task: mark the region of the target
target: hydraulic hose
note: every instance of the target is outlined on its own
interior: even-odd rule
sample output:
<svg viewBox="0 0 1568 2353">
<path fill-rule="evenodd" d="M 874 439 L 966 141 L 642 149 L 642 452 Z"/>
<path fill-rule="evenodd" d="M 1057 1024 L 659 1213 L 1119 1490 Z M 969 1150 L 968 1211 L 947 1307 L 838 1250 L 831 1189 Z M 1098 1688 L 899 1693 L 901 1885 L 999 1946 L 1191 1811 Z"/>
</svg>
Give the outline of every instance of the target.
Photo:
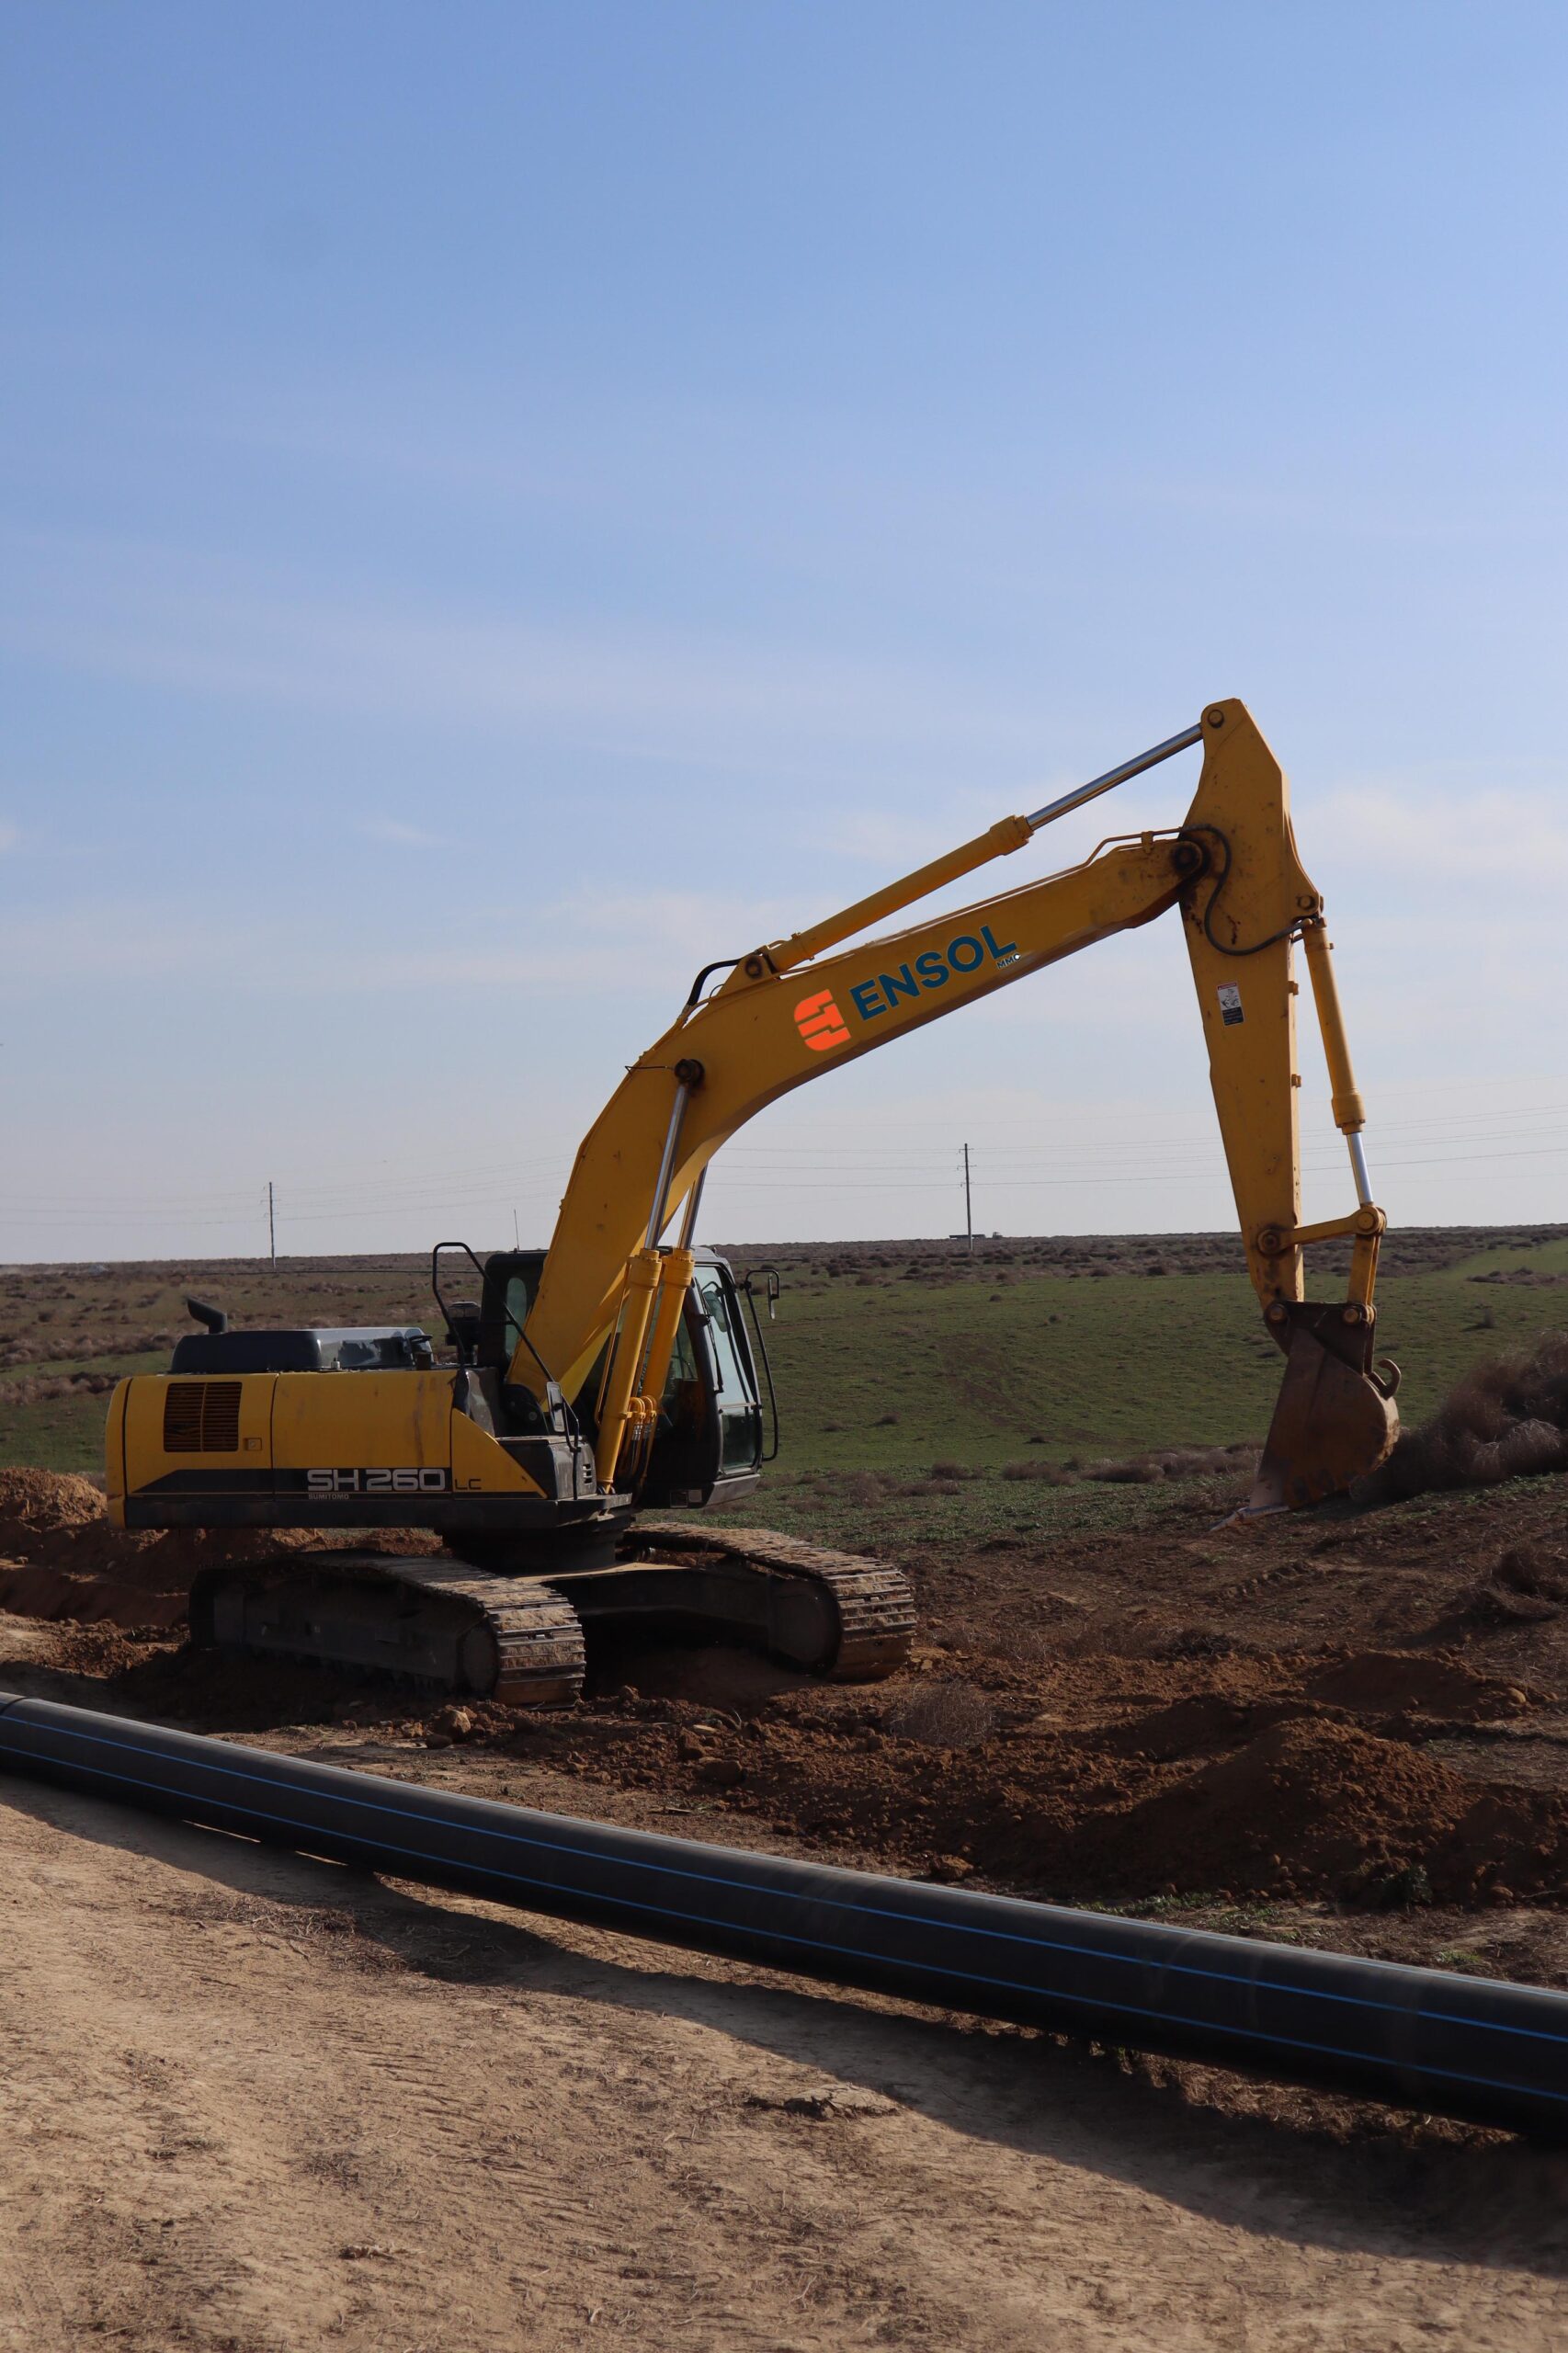
<svg viewBox="0 0 1568 2353">
<path fill-rule="evenodd" d="M 1568 2138 L 1568 1997 L 1548 1990 L 1281 1946 L 808 1863 L 547 1814 L 29 1699 L 0 1699 L 0 1769 L 380 1872 L 670 1944 L 984 2017 L 1226 2064 L 1282 2080 L 1321 2083 L 1382 2100 L 1554 2139 Z"/>
</svg>

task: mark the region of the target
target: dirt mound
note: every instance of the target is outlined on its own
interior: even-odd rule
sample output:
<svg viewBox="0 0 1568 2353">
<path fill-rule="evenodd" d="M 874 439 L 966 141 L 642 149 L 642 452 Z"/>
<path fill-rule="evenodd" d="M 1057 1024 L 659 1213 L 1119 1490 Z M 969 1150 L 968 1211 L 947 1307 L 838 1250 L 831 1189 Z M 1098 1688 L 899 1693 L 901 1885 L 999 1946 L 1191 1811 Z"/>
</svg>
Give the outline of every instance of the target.
<svg viewBox="0 0 1568 2353">
<path fill-rule="evenodd" d="M 1314 1699 L 1363 1714 L 1416 1713 L 1468 1722 L 1490 1721 L 1518 1712 L 1527 1703 L 1527 1695 L 1517 1687 L 1476 1672 L 1452 1657 L 1367 1652 L 1330 1664 L 1305 1678 L 1302 1688 Z"/>
<path fill-rule="evenodd" d="M 1134 1810 L 1116 1837 L 1123 1869 L 1147 1878 L 1165 1870 L 1169 1857 L 1179 1852 L 1186 1881 L 1248 1890 L 1309 1887 L 1348 1895 L 1394 1884 L 1400 1873 L 1427 1870 L 1476 1802 L 1476 1786 L 1403 1745 L 1377 1739 L 1350 1725 L 1301 1719 L 1274 1725 L 1228 1756 L 1208 1764 Z"/>
<path fill-rule="evenodd" d="M 174 1626 L 183 1621 L 190 1582 L 200 1569 L 227 1561 L 248 1561 L 306 1549 L 330 1549 L 363 1541 L 363 1531 L 293 1529 L 178 1529 L 131 1532 L 110 1526 L 104 1496 L 91 1481 L 79 1474 L 16 1468 L 0 1471 L 0 1609 L 49 1620 L 108 1620 L 123 1626 Z M 387 1529 L 374 1534 L 378 1551 L 422 1556 L 439 1550 L 438 1539 L 425 1529 Z"/>
<path fill-rule="evenodd" d="M 91 1480 L 79 1474 L 53 1472 L 28 1468 L 0 1469 L 0 1556 L 43 1560 L 62 1539 L 68 1546 L 85 1528 L 107 1524 L 104 1496 Z"/>
<path fill-rule="evenodd" d="M 78 1575 L 66 1569 L 26 1563 L 13 1568 L 0 1568 L 0 1608 L 13 1615 L 51 1621 L 70 1620 L 84 1625 L 106 1622 L 124 1628 L 173 1628 L 186 1622 L 188 1583 L 168 1591 L 130 1577 L 102 1574 Z"/>
<path fill-rule="evenodd" d="M 341 1720 L 364 1698 L 364 1686 L 352 1677 L 286 1661 L 254 1662 L 183 1646 L 126 1655 L 108 1677 L 110 1703 L 135 1714 L 206 1728 L 217 1723 L 237 1732 L 268 1729 L 290 1723 L 324 1723 Z M 408 1694 L 396 1695 L 407 1707 Z"/>
<path fill-rule="evenodd" d="M 1313 1712 L 1303 1702 L 1288 1700 L 1248 1704 L 1219 1694 L 1205 1694 L 1183 1699 L 1110 1732 L 1103 1744 L 1112 1754 L 1160 1762 L 1230 1750 L 1283 1716 Z"/>
<path fill-rule="evenodd" d="M 1357 1502 L 1376 1506 L 1434 1490 L 1497 1483 L 1515 1477 L 1568 1471 L 1568 1331 L 1543 1332 L 1533 1347 L 1503 1354 L 1474 1368 L 1451 1391 L 1426 1423 L 1403 1433 L 1387 1462 L 1352 1489 Z"/>
</svg>

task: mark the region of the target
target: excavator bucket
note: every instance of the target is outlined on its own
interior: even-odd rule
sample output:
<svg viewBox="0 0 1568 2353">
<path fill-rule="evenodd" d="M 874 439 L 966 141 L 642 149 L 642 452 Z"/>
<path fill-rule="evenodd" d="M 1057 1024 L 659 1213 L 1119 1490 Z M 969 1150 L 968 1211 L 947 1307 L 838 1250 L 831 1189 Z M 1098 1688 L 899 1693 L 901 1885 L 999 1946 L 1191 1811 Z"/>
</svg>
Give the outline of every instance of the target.
<svg viewBox="0 0 1568 2353">
<path fill-rule="evenodd" d="M 1285 1376 L 1245 1515 L 1309 1506 L 1344 1490 L 1385 1461 L 1398 1436 L 1398 1417 L 1393 1403 L 1399 1371 L 1385 1359 L 1378 1370 L 1371 1365 L 1372 1322 L 1370 1310 L 1280 1302 L 1287 1316 L 1269 1318 L 1288 1354 Z"/>
</svg>

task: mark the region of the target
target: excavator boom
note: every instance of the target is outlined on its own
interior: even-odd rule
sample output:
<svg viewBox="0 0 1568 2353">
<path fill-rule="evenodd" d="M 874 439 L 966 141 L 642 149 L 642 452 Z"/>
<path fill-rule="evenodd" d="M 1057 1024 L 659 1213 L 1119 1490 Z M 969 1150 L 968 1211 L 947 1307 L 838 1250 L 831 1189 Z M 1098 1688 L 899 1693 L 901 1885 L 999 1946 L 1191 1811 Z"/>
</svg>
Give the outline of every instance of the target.
<svg viewBox="0 0 1568 2353">
<path fill-rule="evenodd" d="M 1288 1370 L 1252 1507 L 1304 1505 L 1342 1488 L 1387 1455 L 1396 1428 L 1391 1385 L 1373 1371 L 1374 1278 L 1384 1214 L 1371 1202 L 1360 1135 L 1365 1115 L 1350 1071 L 1319 894 L 1299 860 L 1283 772 L 1244 704 L 1211 704 L 1196 725 L 1028 817 L 1015 817 L 812 928 L 739 958 L 708 994 L 717 965 L 705 968 L 676 1021 L 626 1075 L 580 1148 L 510 1376 L 540 1392 L 550 1379 L 575 1397 L 595 1363 L 607 1359 L 597 1396 L 598 1472 L 608 1484 L 660 1393 L 688 1269 L 683 1246 L 660 1248 L 669 1220 L 695 1199 L 710 1159 L 738 1129 L 782 1094 L 1096 942 L 1179 907 L 1209 1053 L 1211 1085 L 1250 1276 Z M 1195 799 L 1178 827 L 1107 841 L 1083 864 L 853 947 L 846 939 L 986 862 L 1019 850 L 1047 824 L 1145 768 L 1200 744 L 1204 759 Z M 1301 1225 L 1293 948 L 1303 943 L 1333 1084 L 1335 1118 L 1348 1138 L 1358 1201 L 1348 1215 L 1308 1230 Z M 1346 1298 L 1324 1309 L 1304 1299 L 1303 1250 L 1321 1240 L 1349 1240 L 1353 1258 Z"/>
</svg>

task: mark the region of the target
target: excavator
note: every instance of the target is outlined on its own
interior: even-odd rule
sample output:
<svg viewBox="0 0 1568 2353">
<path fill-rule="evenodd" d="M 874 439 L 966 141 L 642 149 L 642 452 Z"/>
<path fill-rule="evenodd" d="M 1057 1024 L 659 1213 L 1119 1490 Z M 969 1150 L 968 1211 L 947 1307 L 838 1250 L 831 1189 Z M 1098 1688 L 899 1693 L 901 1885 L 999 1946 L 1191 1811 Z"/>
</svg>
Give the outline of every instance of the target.
<svg viewBox="0 0 1568 2353">
<path fill-rule="evenodd" d="M 520 1707 L 570 1704 L 584 1686 L 585 1626 L 747 1645 L 834 1679 L 878 1679 L 906 1657 L 915 1619 L 911 1588 L 894 1567 L 771 1533 L 655 1515 L 733 1501 L 753 1490 L 778 1441 L 756 1286 L 695 1238 L 706 1171 L 727 1139 L 781 1095 L 1113 935 L 1176 912 L 1187 945 L 1248 1271 L 1285 1371 L 1247 1514 L 1313 1506 L 1375 1467 L 1394 1443 L 1396 1368 L 1374 1357 L 1376 1267 L 1386 1216 L 1374 1203 L 1322 899 L 1298 858 L 1284 773 L 1243 702 L 1213 702 L 1194 724 L 1028 815 L 1017 815 L 790 938 L 702 967 L 673 1024 L 629 1070 L 579 1148 L 548 1250 L 474 1253 L 440 1243 L 431 1256 L 441 1347 L 421 1326 L 230 1330 L 222 1311 L 189 1302 L 201 1329 L 176 1341 L 169 1371 L 122 1380 L 111 1398 L 106 1442 L 110 1518 L 126 1529 L 347 1530 L 347 1542 L 210 1567 L 192 1586 L 191 1643 L 230 1654 L 302 1660 Z M 1105 840 L 1081 863 L 853 945 L 863 933 L 988 863 L 1023 852 L 1050 823 L 1175 755 L 1202 748 L 1196 795 L 1179 824 Z M 1333 1119 L 1347 1140 L 1356 1208 L 1324 1223 L 1301 1223 L 1294 949 L 1301 943 L 1331 1081 Z M 1350 1245 L 1344 1298 L 1308 1298 L 1303 1254 L 1324 1242 Z M 375 1529 L 435 1530 L 444 1549 L 422 1558 L 373 1548 Z M 472 1297 L 450 1295 L 454 1262 Z"/>
</svg>

